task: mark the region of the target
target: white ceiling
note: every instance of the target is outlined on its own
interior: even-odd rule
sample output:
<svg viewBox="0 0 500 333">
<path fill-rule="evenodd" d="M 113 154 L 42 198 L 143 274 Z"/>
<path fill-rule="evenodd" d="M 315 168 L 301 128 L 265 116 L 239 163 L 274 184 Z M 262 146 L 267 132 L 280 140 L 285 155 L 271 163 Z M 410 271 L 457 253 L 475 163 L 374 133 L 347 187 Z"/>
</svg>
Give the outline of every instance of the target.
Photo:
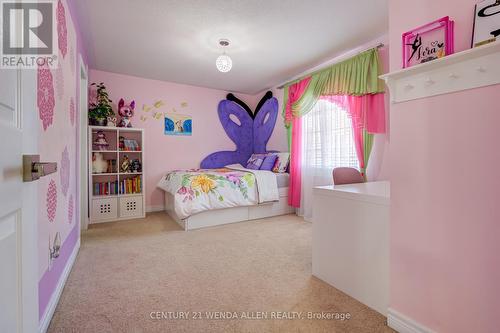
<svg viewBox="0 0 500 333">
<path fill-rule="evenodd" d="M 388 31 L 387 0 L 190 0 L 149 0 L 145 1 L 123 0 L 75 0 L 78 18 L 89 56 L 90 68 L 149 78 L 250 94 L 254 94 L 274 86 L 303 71 L 327 60 L 333 56 L 379 37 Z M 221 38 L 227 38 L 232 42 L 227 51 L 233 60 L 233 69 L 228 73 L 219 73 L 215 66 L 215 59 L 223 52 L 217 42 Z"/>
</svg>

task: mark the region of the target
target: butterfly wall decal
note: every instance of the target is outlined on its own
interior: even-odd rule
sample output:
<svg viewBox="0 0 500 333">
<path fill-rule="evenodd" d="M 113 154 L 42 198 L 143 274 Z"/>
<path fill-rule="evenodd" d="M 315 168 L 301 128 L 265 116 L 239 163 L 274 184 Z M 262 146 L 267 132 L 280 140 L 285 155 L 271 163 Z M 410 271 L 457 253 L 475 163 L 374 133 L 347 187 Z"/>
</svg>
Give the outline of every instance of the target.
<svg viewBox="0 0 500 333">
<path fill-rule="evenodd" d="M 228 137 L 236 144 L 236 151 L 221 151 L 210 154 L 206 158 L 202 160 L 200 167 L 205 169 L 220 168 L 228 165 L 237 163 L 246 166 L 248 160 L 253 153 L 268 153 L 266 147 L 274 129 L 278 114 L 278 103 L 277 99 L 273 97 L 272 92 L 268 91 L 259 102 L 254 112 L 242 101 L 232 94 L 228 94 L 225 100 L 219 101 L 218 110 L 219 119 Z"/>
</svg>

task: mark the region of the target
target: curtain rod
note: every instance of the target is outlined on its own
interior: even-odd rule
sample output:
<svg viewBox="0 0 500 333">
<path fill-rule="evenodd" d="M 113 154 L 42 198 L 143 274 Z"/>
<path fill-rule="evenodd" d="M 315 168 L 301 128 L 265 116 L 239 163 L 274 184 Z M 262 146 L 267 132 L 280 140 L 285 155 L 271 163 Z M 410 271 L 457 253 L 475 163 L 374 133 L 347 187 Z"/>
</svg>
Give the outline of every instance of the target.
<svg viewBox="0 0 500 333">
<path fill-rule="evenodd" d="M 336 64 L 355 56 L 355 55 L 352 55 L 344 58 L 343 55 L 339 55 L 338 58 L 343 58 L 332 63 L 328 63 L 328 64 L 318 69 L 312 71 L 308 73 L 306 72 L 297 76 L 296 78 L 292 78 L 288 80 L 284 83 L 277 87 L 279 89 L 283 89 L 286 85 L 291 83 L 292 82 L 300 80 L 308 76 L 312 75 L 329 67 Z M 375 46 L 373 46 L 366 49 L 360 51 L 356 53 L 356 55 L 362 53 L 374 48 L 378 49 L 384 46 L 384 43 L 379 43 Z M 343 54 L 345 55 L 349 53 L 348 52 Z"/>
</svg>

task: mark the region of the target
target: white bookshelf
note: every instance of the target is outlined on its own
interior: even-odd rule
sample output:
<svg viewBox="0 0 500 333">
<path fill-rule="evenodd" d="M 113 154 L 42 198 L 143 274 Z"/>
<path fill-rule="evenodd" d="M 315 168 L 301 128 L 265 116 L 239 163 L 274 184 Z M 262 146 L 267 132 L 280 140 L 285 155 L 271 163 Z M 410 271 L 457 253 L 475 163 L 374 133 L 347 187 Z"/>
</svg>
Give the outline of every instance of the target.
<svg viewBox="0 0 500 333">
<path fill-rule="evenodd" d="M 100 126 L 89 126 L 88 131 L 88 151 L 89 193 L 90 223 L 97 223 L 124 220 L 145 217 L 145 185 L 144 130 L 136 128 L 104 127 Z M 105 160 L 111 161 L 116 160 L 115 167 L 107 170 L 107 172 L 99 173 L 93 172 L 92 162 L 95 153 L 102 153 Z M 137 159 L 141 162 L 142 168 L 141 172 L 123 172 L 119 169 L 126 154 L 130 161 Z M 119 141 L 120 136 L 130 140 L 135 140 L 139 146 L 138 150 L 132 151 L 124 150 L 120 148 Z M 105 150 L 101 150 L 94 143 L 98 131 L 103 131 L 109 144 Z M 130 180 L 134 185 L 125 190 L 125 186 L 120 185 L 126 180 Z M 94 184 L 104 184 L 100 187 Z"/>
</svg>

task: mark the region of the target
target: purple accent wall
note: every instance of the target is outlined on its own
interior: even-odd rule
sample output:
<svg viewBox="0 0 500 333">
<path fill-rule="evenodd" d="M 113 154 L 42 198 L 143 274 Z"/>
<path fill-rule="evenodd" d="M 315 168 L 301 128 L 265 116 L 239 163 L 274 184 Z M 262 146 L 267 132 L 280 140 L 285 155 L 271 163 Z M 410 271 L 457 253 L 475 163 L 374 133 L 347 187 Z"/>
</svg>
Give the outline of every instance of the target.
<svg viewBox="0 0 500 333">
<path fill-rule="evenodd" d="M 72 230 L 62 245 L 60 250 L 60 254 L 58 258 L 54 260 L 51 269 L 45 272 L 39 282 L 38 288 L 39 290 L 39 319 L 41 319 L 56 287 L 71 255 L 77 243 L 79 235 L 79 224 L 75 224 Z"/>
</svg>

